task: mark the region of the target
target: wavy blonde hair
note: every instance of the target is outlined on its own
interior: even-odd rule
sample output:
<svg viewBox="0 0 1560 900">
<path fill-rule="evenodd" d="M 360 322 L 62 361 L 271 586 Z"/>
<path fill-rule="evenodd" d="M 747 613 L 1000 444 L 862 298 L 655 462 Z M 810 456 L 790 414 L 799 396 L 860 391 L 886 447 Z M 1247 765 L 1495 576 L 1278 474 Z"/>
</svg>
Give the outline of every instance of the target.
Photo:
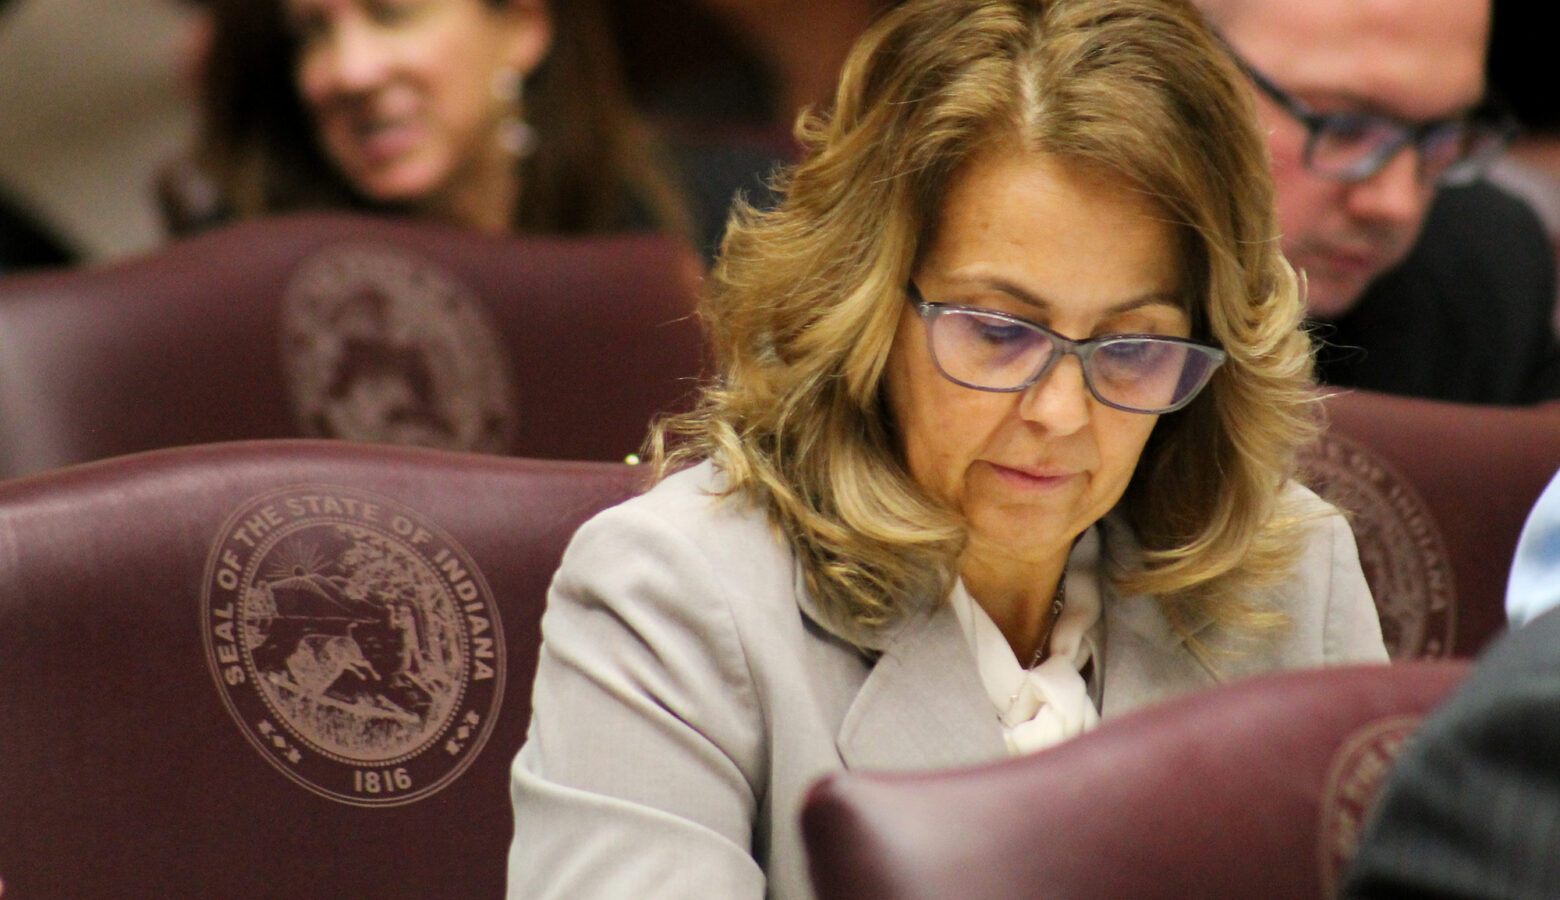
<svg viewBox="0 0 1560 900">
<path fill-rule="evenodd" d="M 781 183 L 785 201 L 771 211 L 738 208 L 700 307 L 717 356 L 719 375 L 693 412 L 660 423 L 650 445 L 659 474 L 704 456 L 717 460 L 734 490 L 759 503 L 793 546 L 819 604 L 842 621 L 869 627 L 891 622 L 913 603 L 947 590 L 967 535 L 960 518 L 931 499 L 908 475 L 880 392 L 882 375 L 918 254 L 930 244 L 949 183 L 974 154 L 998 141 L 1112 173 L 1152 197 L 1176 228 L 1193 335 L 1222 344 L 1230 358 L 1192 405 L 1160 419 L 1119 507 L 1145 550 L 1143 566 L 1112 574 L 1124 589 L 1157 595 L 1177 628 L 1203 618 L 1252 629 L 1279 621 L 1249 598 L 1287 571 L 1300 551 L 1299 517 L 1278 507 L 1297 447 L 1314 435 L 1311 359 L 1297 279 L 1279 252 L 1266 150 L 1243 79 L 1192 7 L 1178 0 L 912 0 L 889 13 L 862 37 L 844 69 L 832 114 L 803 114 L 797 129 L 806 154 Z"/>
</svg>

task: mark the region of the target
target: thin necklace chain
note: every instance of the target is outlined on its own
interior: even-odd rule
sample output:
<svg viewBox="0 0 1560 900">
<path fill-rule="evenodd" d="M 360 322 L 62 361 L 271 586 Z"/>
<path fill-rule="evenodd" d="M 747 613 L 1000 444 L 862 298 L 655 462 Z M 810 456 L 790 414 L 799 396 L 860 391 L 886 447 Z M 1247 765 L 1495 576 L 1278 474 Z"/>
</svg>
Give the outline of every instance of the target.
<svg viewBox="0 0 1560 900">
<path fill-rule="evenodd" d="M 1036 648 L 1033 656 L 1027 668 L 1032 670 L 1042 661 L 1056 627 L 1058 619 L 1066 604 L 1066 574 L 1064 570 L 1058 584 L 1051 605 L 1052 617 L 1043 636 Z"/>
</svg>

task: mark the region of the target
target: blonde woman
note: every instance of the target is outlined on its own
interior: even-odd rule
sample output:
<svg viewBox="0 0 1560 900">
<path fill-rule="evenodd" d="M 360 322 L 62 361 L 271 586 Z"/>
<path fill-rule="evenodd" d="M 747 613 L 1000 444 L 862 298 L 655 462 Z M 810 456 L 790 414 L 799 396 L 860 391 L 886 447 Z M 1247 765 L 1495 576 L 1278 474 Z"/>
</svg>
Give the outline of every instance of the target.
<svg viewBox="0 0 1560 900">
<path fill-rule="evenodd" d="M 1313 432 L 1311 366 L 1296 278 L 1280 256 L 1264 149 L 1240 76 L 1186 3 L 1175 0 L 910 0 L 868 31 L 848 62 L 832 112 L 803 126 L 807 154 L 791 175 L 778 210 L 738 214 L 703 299 L 721 370 L 698 410 L 663 427 L 659 485 L 582 527 L 566 556 L 549 600 L 529 738 L 512 769 L 517 829 L 510 862 L 511 896 L 803 897 L 810 894 L 796 816 L 807 785 L 831 769 L 923 769 L 974 763 L 1054 745 L 1128 709 L 1223 680 L 1285 667 L 1387 659 L 1347 523 L 1291 478 L 1294 452 Z"/>
</svg>

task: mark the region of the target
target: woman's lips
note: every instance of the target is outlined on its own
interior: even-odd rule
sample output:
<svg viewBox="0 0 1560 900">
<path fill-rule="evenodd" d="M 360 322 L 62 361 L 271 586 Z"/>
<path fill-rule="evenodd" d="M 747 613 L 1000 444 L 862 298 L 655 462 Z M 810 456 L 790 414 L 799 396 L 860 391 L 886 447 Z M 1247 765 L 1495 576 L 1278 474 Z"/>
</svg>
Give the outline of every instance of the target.
<svg viewBox="0 0 1560 900">
<path fill-rule="evenodd" d="M 1055 489 L 1066 485 L 1079 476 L 1079 472 L 1051 466 L 1035 467 L 1013 467 L 995 463 L 989 463 L 995 474 L 1006 483 L 1020 489 L 1033 490 Z"/>
<path fill-rule="evenodd" d="M 417 130 L 411 123 L 396 121 L 357 121 L 343 129 L 350 139 L 353 152 L 369 165 L 382 165 L 390 162 L 405 154 L 417 145 L 420 136 Z"/>
</svg>

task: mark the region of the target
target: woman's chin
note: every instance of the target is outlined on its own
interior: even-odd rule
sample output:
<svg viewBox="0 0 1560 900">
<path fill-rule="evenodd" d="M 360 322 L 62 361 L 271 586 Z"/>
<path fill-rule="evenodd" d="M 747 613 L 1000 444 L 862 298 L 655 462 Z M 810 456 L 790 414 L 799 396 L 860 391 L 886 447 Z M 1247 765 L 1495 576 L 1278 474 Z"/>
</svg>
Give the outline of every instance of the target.
<svg viewBox="0 0 1560 900">
<path fill-rule="evenodd" d="M 434 192 L 425 182 L 418 180 L 384 178 L 353 181 L 354 191 L 372 203 L 377 205 L 415 210 L 428 206 L 428 199 Z"/>
<path fill-rule="evenodd" d="M 357 194 L 372 203 L 379 205 L 416 209 L 432 205 L 432 198 L 440 194 L 446 179 L 444 172 L 433 167 L 411 161 L 403 161 L 398 163 L 375 166 L 361 166 L 348 169 L 348 180 Z"/>
</svg>

